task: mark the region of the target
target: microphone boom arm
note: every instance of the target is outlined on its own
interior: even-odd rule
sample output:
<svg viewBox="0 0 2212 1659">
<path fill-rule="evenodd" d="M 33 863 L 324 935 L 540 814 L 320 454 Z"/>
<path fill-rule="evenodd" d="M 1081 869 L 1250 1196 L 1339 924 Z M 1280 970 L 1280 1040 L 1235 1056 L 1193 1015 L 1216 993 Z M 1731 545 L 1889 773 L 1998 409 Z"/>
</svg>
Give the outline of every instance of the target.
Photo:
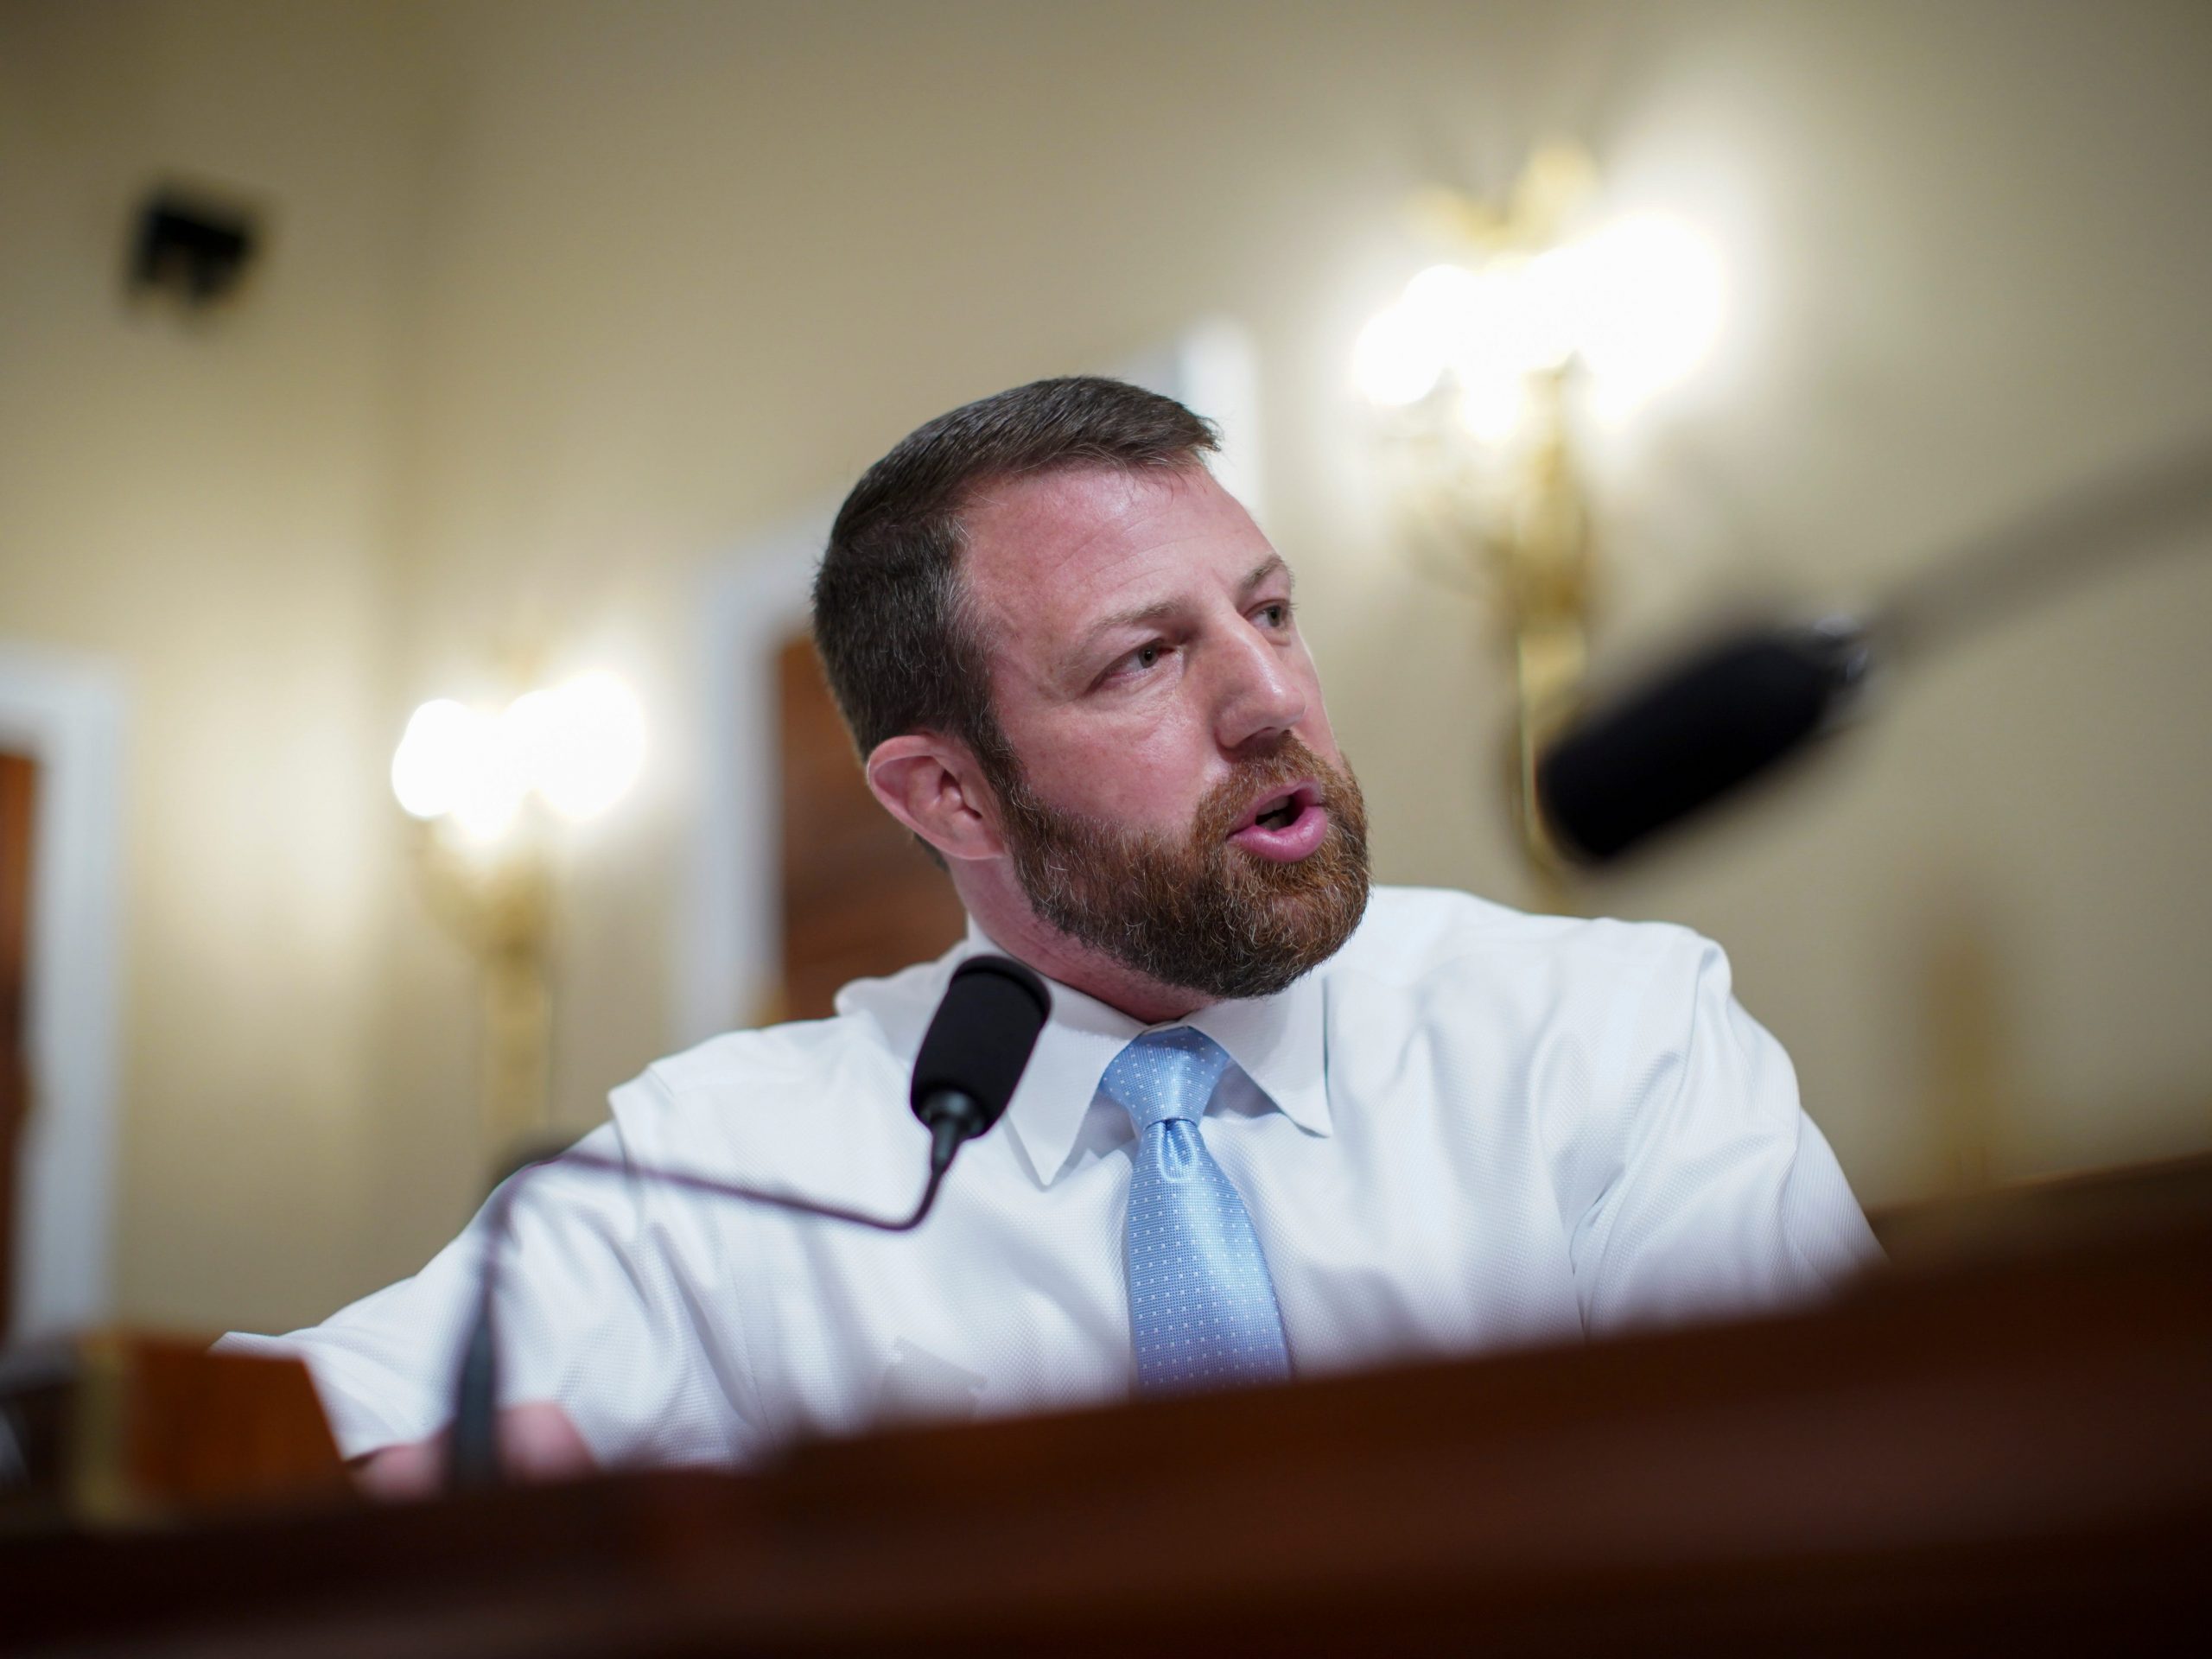
<svg viewBox="0 0 2212 1659">
<path fill-rule="evenodd" d="M 754 1188 L 687 1171 L 665 1168 L 573 1149 L 529 1164 L 509 1177 L 494 1195 L 486 1217 L 485 1253 L 480 1272 L 478 1305 L 455 1384 L 448 1481 L 458 1489 L 497 1484 L 502 1471 L 497 1440 L 498 1376 L 496 1313 L 500 1253 L 511 1230 L 512 1211 L 534 1177 L 556 1168 L 621 1177 L 709 1197 L 738 1200 L 894 1234 L 911 1232 L 931 1214 L 957 1149 L 976 1129 L 971 1127 L 982 1110 L 963 1096 L 946 1090 L 945 1111 L 931 1122 L 931 1149 L 927 1179 L 915 1207 L 904 1217 L 886 1217 L 788 1193 Z"/>
<path fill-rule="evenodd" d="M 908 1105 L 931 1135 L 929 1169 L 923 1192 L 912 1212 L 898 1218 L 878 1216 L 783 1192 L 764 1190 L 687 1171 L 651 1166 L 574 1149 L 516 1172 L 495 1191 L 486 1207 L 485 1253 L 479 1268 L 478 1302 L 454 1386 L 449 1478 L 454 1486 L 490 1485 L 499 1478 L 496 1315 L 499 1261 L 515 1205 L 530 1180 L 546 1169 L 562 1167 L 745 1202 L 893 1234 L 912 1232 L 929 1216 L 960 1146 L 988 1132 L 1005 1111 L 1051 1012 L 1051 995 L 1034 971 L 1005 957 L 979 953 L 957 966 L 918 1046 L 909 1089 Z"/>
</svg>

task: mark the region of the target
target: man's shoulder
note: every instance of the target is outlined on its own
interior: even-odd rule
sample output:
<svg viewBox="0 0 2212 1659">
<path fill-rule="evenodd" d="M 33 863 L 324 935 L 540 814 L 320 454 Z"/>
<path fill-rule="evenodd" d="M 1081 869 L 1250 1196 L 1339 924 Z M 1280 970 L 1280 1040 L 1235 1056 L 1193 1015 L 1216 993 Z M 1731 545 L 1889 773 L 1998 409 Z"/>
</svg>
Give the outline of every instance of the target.
<svg viewBox="0 0 2212 1659">
<path fill-rule="evenodd" d="M 1679 1054 L 1702 1000 L 1729 995 L 1729 964 L 1718 946 L 1688 928 L 1671 924 L 1533 914 L 1456 891 L 1378 888 L 1360 930 L 1331 965 L 1325 987 L 1332 1028 L 1366 1048 L 1421 1041 L 1472 1066 L 1513 1065 L 1548 1047 L 1618 1081 L 1643 1073 L 1665 1057 Z"/>
<path fill-rule="evenodd" d="M 882 1125 L 912 1125 L 905 1103 L 906 1056 L 874 1013 L 849 1011 L 825 1018 L 725 1033 L 656 1062 L 610 1095 L 611 1113 L 633 1156 L 706 1160 L 728 1170 L 752 1173 L 804 1171 L 834 1147 L 880 1140 Z"/>
<path fill-rule="evenodd" d="M 820 1079 L 849 1065 L 880 1036 L 866 1020 L 846 1014 L 792 1021 L 724 1033 L 650 1064 L 643 1076 L 672 1096 L 683 1096 L 725 1090 L 733 1085 L 753 1086 L 771 1080 L 798 1084 Z"/>
<path fill-rule="evenodd" d="M 885 976 L 855 980 L 837 992 L 835 1014 L 824 1018 L 792 1020 L 721 1033 L 652 1064 L 644 1075 L 660 1089 L 677 1096 L 724 1094 L 734 1087 L 755 1090 L 770 1083 L 802 1086 L 849 1080 L 859 1071 L 898 1071 L 912 1058 L 959 953 L 956 950 Z"/>
<path fill-rule="evenodd" d="M 1556 972 L 1602 978 L 1621 976 L 1641 980 L 1673 964 L 1691 964 L 1718 948 L 1692 930 L 1673 924 L 1526 912 L 1465 892 L 1452 889 L 1376 887 L 1360 926 L 1331 967 L 1405 986 L 1506 969 L 1519 977 Z"/>
</svg>

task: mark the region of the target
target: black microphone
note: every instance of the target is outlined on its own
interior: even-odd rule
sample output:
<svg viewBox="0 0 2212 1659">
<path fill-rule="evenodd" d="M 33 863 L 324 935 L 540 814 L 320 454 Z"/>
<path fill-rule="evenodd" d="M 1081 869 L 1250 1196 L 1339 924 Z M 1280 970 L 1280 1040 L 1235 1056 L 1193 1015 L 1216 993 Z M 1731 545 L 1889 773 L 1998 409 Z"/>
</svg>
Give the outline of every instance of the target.
<svg viewBox="0 0 2212 1659">
<path fill-rule="evenodd" d="M 1535 804 L 1553 841 L 1567 857 L 1592 864 L 1611 859 L 1740 786 L 1834 728 L 1857 699 L 1873 663 L 1904 663 L 1980 624 L 2077 582 L 2109 575 L 2128 557 L 2202 545 L 2181 535 L 2212 512 L 2212 445 L 2200 441 L 2090 486 L 2078 488 L 1935 561 L 1857 619 L 1746 629 L 1720 639 L 1624 696 L 1571 723 L 1541 754 L 1535 766 Z"/>
<path fill-rule="evenodd" d="M 1772 626 L 1745 630 L 1722 639 L 1656 679 L 1579 721 L 1540 755 L 1535 766 L 1536 799 L 1546 829 L 1563 853 L 1582 862 L 1599 862 L 1618 856 L 1666 827 L 1724 797 L 1835 728 L 1865 684 L 1873 654 L 1868 631 L 1846 618 L 1805 626 Z"/>
<path fill-rule="evenodd" d="M 489 1203 L 476 1314 L 455 1382 L 448 1483 L 458 1489 L 495 1484 L 502 1474 L 497 1437 L 498 1383 L 495 1319 L 499 1259 L 515 1203 L 532 1178 L 555 1168 L 630 1179 L 893 1233 L 913 1231 L 928 1217 L 959 1147 L 991 1128 L 1005 1110 L 1040 1034 L 1052 1007 L 1045 983 L 1032 970 L 1003 957 L 976 956 L 959 964 L 923 1038 L 910 1088 L 910 1107 L 932 1135 L 927 1179 L 915 1208 L 904 1217 L 883 1217 L 794 1195 L 759 1190 L 684 1171 L 652 1167 L 572 1149 L 527 1166 L 502 1182 Z"/>
<path fill-rule="evenodd" d="M 1003 956 L 976 956 L 958 967 L 921 1043 L 915 1062 L 909 1096 L 911 1109 L 932 1131 L 932 1162 L 949 1160 L 962 1141 L 986 1133 L 1004 1112 L 1050 1011 L 1050 997 L 1038 975 Z"/>
</svg>

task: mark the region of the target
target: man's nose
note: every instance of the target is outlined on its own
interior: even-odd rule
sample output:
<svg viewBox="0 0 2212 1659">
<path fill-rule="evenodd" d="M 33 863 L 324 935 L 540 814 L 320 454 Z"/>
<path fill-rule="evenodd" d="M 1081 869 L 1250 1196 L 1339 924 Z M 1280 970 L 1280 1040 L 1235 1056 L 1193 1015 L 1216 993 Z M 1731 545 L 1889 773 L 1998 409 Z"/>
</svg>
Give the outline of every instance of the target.
<svg viewBox="0 0 2212 1659">
<path fill-rule="evenodd" d="M 1225 750 L 1236 751 L 1258 740 L 1274 738 L 1294 729 L 1304 717 L 1307 708 L 1306 689 L 1294 673 L 1285 652 L 1268 640 L 1247 630 L 1231 635 L 1223 658 L 1223 672 L 1217 716 L 1217 739 Z"/>
</svg>

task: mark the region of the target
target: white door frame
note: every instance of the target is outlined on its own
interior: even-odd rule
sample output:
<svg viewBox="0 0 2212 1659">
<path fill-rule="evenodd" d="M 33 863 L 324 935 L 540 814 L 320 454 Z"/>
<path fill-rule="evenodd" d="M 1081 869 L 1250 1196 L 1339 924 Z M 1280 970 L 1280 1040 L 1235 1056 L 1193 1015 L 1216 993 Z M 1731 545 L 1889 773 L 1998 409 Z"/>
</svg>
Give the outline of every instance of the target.
<svg viewBox="0 0 2212 1659">
<path fill-rule="evenodd" d="M 757 1020 L 780 975 L 779 804 L 772 787 L 779 772 L 776 656 L 785 639 L 808 625 L 810 583 L 838 503 L 827 500 L 733 549 L 709 571 L 702 605 L 700 801 L 688 903 L 677 931 L 673 1039 L 680 1047 Z M 1231 321 L 1210 319 L 1116 371 L 1119 377 L 1181 400 L 1219 425 L 1224 444 L 1210 464 L 1217 479 L 1257 517 L 1262 512 L 1256 355 L 1247 330 Z"/>
<path fill-rule="evenodd" d="M 33 1097 L 20 1145 L 14 1248 L 17 1281 L 11 1338 L 37 1338 L 102 1322 L 111 1317 L 116 1100 L 120 1066 L 119 1002 L 124 700 L 120 677 L 106 664 L 24 645 L 0 643 L 0 747 L 32 756 L 39 768 L 31 866 L 25 1036 Z"/>
</svg>

